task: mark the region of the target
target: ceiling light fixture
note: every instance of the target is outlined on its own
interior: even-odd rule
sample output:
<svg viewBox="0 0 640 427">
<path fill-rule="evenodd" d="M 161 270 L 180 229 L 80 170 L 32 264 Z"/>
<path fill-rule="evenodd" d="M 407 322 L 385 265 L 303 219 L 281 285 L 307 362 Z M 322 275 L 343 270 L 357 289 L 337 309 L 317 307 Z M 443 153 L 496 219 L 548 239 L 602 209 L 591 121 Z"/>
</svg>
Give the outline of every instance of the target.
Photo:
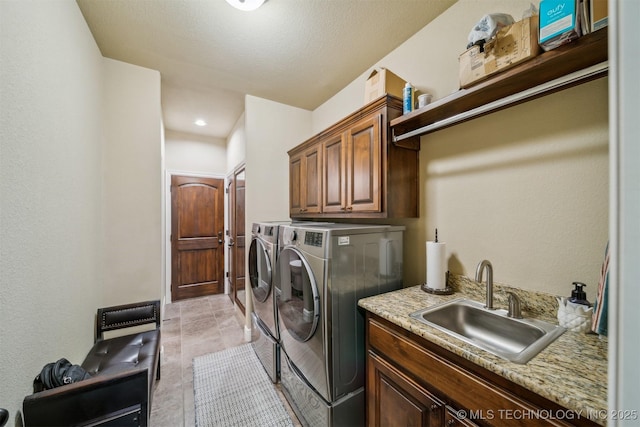
<svg viewBox="0 0 640 427">
<path fill-rule="evenodd" d="M 198 119 L 193 123 L 196 125 L 202 127 L 207 125 L 206 121 L 202 119 Z"/>
<path fill-rule="evenodd" d="M 261 6 L 266 0 L 226 0 L 230 5 L 240 10 L 245 11 L 251 11 L 255 10 Z"/>
</svg>

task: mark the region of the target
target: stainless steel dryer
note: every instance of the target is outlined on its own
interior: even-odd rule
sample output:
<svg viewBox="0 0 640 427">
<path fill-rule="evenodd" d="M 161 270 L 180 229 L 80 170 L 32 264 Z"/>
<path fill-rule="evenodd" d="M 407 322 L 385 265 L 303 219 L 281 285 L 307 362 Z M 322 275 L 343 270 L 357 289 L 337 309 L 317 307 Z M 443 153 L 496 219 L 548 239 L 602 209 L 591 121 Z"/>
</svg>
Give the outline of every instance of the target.
<svg viewBox="0 0 640 427">
<path fill-rule="evenodd" d="M 402 252 L 403 227 L 376 225 L 332 224 L 297 224 L 280 226 L 280 247 L 274 280 L 274 288 L 280 334 L 281 352 L 281 382 L 283 391 L 302 423 L 309 426 L 348 426 L 363 425 L 365 420 L 365 326 L 364 315 L 357 305 L 358 299 L 400 288 L 402 284 L 403 261 Z"/>
<path fill-rule="evenodd" d="M 251 344 L 269 376 L 274 383 L 278 382 L 280 367 L 279 335 L 272 289 L 273 279 L 273 269 L 276 264 L 279 224 L 290 224 L 289 220 L 279 222 L 269 222 L 253 223 L 252 228 L 251 243 L 249 249 L 248 260 L 249 280 L 251 288 L 253 305 L 252 318 L 252 337 Z"/>
</svg>

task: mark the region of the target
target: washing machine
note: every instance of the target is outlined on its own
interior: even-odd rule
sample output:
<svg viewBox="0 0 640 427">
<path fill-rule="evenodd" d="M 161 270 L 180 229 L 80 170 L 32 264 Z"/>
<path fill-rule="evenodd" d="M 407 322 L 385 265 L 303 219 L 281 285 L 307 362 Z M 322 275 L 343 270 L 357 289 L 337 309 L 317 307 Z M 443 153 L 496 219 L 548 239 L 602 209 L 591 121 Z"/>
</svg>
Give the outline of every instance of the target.
<svg viewBox="0 0 640 427">
<path fill-rule="evenodd" d="M 280 371 L 280 355 L 279 334 L 276 309 L 273 297 L 273 274 L 278 253 L 279 231 L 281 226 L 300 223 L 295 221 L 285 220 L 283 221 L 268 221 L 253 223 L 248 258 L 249 283 L 251 288 L 253 307 L 251 315 L 252 325 L 251 336 L 251 344 L 266 372 L 274 383 L 278 382 Z M 316 222 L 307 222 L 311 224 Z"/>
<path fill-rule="evenodd" d="M 274 292 L 280 336 L 281 364 L 280 380 L 283 392 L 303 424 L 310 426 L 350 426 L 363 425 L 365 420 L 365 314 L 356 306 L 359 299 L 401 288 L 403 267 L 402 244 L 404 227 L 379 225 L 335 224 L 282 225 L 279 232 L 280 248 L 274 276 Z"/>
<path fill-rule="evenodd" d="M 252 293 L 253 310 L 251 314 L 252 322 L 252 336 L 251 345 L 273 383 L 277 383 L 279 376 L 280 366 L 279 335 L 272 289 L 273 279 L 273 273 L 276 263 L 279 225 L 284 224 L 290 224 L 290 221 L 275 221 L 271 222 L 259 222 L 252 225 L 251 241 L 249 249 L 248 260 L 249 281 Z"/>
</svg>

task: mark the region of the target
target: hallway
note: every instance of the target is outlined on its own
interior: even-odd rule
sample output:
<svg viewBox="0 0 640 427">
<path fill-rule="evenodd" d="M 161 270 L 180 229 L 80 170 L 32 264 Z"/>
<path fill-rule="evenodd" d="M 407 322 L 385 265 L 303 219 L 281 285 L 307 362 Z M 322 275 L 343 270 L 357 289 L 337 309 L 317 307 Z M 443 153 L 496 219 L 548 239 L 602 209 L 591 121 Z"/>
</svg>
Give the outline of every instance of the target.
<svg viewBox="0 0 640 427">
<path fill-rule="evenodd" d="M 162 325 L 162 343 L 163 349 L 161 364 L 161 378 L 156 387 L 153 398 L 150 425 L 156 427 L 189 427 L 195 425 L 194 412 L 193 378 L 192 361 L 194 357 L 244 344 L 243 334 L 244 320 L 227 295 L 218 295 L 186 300 L 166 305 Z"/>
<path fill-rule="evenodd" d="M 244 317 L 237 311 L 228 295 L 218 294 L 219 295 L 184 300 L 166 305 L 161 328 L 163 352 L 161 356 L 161 378 L 157 383 L 153 397 L 150 426 L 155 427 L 194 427 L 195 421 L 192 360 L 195 357 L 244 344 Z M 293 414 L 279 389 L 278 393 L 290 414 Z M 291 416 L 296 424 L 296 417 Z"/>
</svg>

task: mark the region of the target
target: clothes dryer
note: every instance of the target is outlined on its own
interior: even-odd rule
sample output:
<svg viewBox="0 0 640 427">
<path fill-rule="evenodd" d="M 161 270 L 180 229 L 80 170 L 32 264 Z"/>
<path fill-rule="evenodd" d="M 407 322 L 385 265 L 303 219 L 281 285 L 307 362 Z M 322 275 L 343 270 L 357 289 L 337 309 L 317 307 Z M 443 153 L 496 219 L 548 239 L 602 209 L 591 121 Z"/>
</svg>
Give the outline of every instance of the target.
<svg viewBox="0 0 640 427">
<path fill-rule="evenodd" d="M 364 424 L 365 416 L 364 382 L 365 378 L 365 316 L 357 306 L 358 299 L 402 288 L 402 244 L 404 227 L 377 225 L 333 224 L 297 224 L 280 226 L 280 246 L 274 281 L 274 296 L 277 308 L 281 348 L 281 382 L 283 391 L 302 423 L 311 426 L 348 426 Z"/>
</svg>

